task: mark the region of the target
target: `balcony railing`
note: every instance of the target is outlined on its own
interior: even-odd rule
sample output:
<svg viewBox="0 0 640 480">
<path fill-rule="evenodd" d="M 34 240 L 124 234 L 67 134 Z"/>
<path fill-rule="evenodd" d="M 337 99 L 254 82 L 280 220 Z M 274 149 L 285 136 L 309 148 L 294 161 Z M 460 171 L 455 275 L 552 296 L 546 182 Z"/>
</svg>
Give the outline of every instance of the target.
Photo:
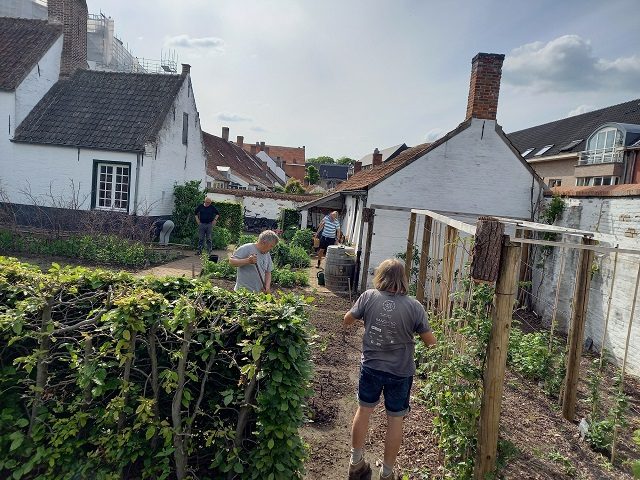
<svg viewBox="0 0 640 480">
<path fill-rule="evenodd" d="M 607 148 L 585 151 L 579 153 L 578 165 L 585 165 L 607 163 L 623 162 L 624 156 L 624 148 L 620 147 L 611 147 Z"/>
</svg>

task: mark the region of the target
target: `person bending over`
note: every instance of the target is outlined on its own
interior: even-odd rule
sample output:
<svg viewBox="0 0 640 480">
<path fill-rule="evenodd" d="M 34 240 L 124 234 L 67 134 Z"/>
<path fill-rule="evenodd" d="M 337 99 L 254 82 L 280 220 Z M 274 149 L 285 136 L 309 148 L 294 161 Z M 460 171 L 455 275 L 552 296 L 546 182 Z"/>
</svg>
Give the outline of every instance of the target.
<svg viewBox="0 0 640 480">
<path fill-rule="evenodd" d="M 271 273 L 273 269 L 273 263 L 269 252 L 278 243 L 279 239 L 276 233 L 270 230 L 265 230 L 260 234 L 256 243 L 248 243 L 241 246 L 235 251 L 229 261 L 231 265 L 238 268 L 236 284 L 234 290 L 244 288 L 253 292 L 261 292 L 270 293 L 271 277 Z"/>
<path fill-rule="evenodd" d="M 363 349 L 358 391 L 359 405 L 353 420 L 351 436 L 351 455 L 348 479 L 355 480 L 371 478 L 371 467 L 365 460 L 363 451 L 370 417 L 382 394 L 388 419 L 385 441 L 383 466 L 380 471 L 379 479 L 401 479 L 393 469 L 402 441 L 403 418 L 409 411 L 410 392 L 415 370 L 414 354 L 415 346 L 414 335 L 418 335 L 427 347 L 437 342 L 429 326 L 424 308 L 419 302 L 407 295 L 408 287 L 403 263 L 395 259 L 387 259 L 377 267 L 374 279 L 374 288 L 364 292 L 343 319 L 345 328 L 361 320 L 364 324 Z"/>
</svg>

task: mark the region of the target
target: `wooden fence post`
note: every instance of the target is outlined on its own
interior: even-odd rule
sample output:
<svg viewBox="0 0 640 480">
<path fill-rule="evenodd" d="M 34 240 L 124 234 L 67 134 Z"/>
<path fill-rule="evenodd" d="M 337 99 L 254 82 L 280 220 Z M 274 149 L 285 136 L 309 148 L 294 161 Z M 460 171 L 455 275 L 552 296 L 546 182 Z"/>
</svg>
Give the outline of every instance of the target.
<svg viewBox="0 0 640 480">
<path fill-rule="evenodd" d="M 429 257 L 429 253 L 431 238 L 431 234 L 432 218 L 425 215 L 420 257 L 420 265 L 417 283 L 416 298 L 420 303 L 424 303 L 425 291 L 425 286 Z"/>
<path fill-rule="evenodd" d="M 411 284 L 411 273 L 413 257 L 414 247 L 414 242 L 417 219 L 417 214 L 412 212 L 410 217 L 409 230 L 407 241 L 406 253 L 405 262 L 405 273 L 407 277 L 407 282 Z"/>
<path fill-rule="evenodd" d="M 591 279 L 591 266 L 593 261 L 594 251 L 582 249 L 579 252 L 573 301 L 573 310 L 568 338 L 569 344 L 567 358 L 567 363 L 562 404 L 563 417 L 570 421 L 574 421 L 581 359 L 583 346 L 584 328 L 587 314 Z M 591 239 L 583 236 L 582 243 L 586 245 L 592 245 L 596 243 Z"/>
<path fill-rule="evenodd" d="M 508 342 L 512 319 L 513 308 L 517 292 L 518 265 L 521 255 L 521 245 L 505 242 L 502 248 L 501 259 L 494 300 L 493 313 L 493 322 L 486 357 L 483 384 L 483 393 L 478 434 L 478 447 L 474 470 L 474 480 L 484 480 L 485 476 L 495 470 L 496 463 L 500 416 L 508 347 Z"/>
<path fill-rule="evenodd" d="M 440 287 L 440 296 L 438 304 L 438 311 L 445 314 L 446 319 L 449 317 L 451 288 L 453 281 L 455 261 L 457 252 L 456 246 L 458 239 L 458 232 L 456 228 L 448 225 L 446 226 L 443 253 L 443 260 L 442 275 Z"/>
</svg>

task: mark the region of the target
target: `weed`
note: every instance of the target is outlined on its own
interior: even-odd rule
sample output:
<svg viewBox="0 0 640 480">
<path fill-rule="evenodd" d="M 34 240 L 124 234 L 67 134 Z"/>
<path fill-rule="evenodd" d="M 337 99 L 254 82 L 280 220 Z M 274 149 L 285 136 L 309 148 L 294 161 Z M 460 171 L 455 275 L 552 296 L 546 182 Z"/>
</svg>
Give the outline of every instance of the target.
<svg viewBox="0 0 640 480">
<path fill-rule="evenodd" d="M 551 460 L 562 465 L 565 474 L 572 477 L 576 475 L 577 471 L 575 467 L 571 462 L 569 458 L 566 457 L 556 450 L 552 450 L 554 451 L 549 452 L 547 456 Z"/>
</svg>

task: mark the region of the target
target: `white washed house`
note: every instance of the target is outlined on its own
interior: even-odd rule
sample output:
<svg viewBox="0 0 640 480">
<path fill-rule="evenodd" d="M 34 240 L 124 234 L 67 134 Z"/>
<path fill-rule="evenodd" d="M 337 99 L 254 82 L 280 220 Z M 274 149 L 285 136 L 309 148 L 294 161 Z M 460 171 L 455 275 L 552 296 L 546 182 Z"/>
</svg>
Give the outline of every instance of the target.
<svg viewBox="0 0 640 480">
<path fill-rule="evenodd" d="M 112 73 L 86 70 L 86 3 L 81 0 L 49 0 L 49 21 L 0 18 L 0 42 L 7 48 L 0 48 L 0 64 L 12 66 L 0 72 L 0 118 L 9 118 L 9 127 L 0 132 L 0 184 L 3 194 L 2 200 L 21 207 L 27 218 L 29 206 L 58 207 L 73 204 L 80 210 L 106 210 L 121 213 L 154 216 L 171 215 L 173 208 L 173 187 L 188 180 L 205 180 L 205 158 L 200 126 L 188 65 L 183 65 L 182 75 Z M 41 39 L 46 33 L 47 43 Z"/>
<path fill-rule="evenodd" d="M 366 284 L 370 285 L 374 267 L 383 260 L 405 251 L 409 226 L 410 208 L 423 208 L 465 218 L 474 218 L 480 215 L 493 215 L 529 219 L 533 218 L 544 187 L 542 182 L 509 141 L 496 121 L 496 115 L 503 55 L 480 53 L 473 59 L 467 118 L 457 128 L 435 142 L 407 149 L 391 160 L 382 163 L 381 158 L 373 158 L 373 168 L 360 171 L 338 186 L 334 192 L 303 207 L 303 226 L 307 221 L 307 210 L 340 210 L 343 232 L 349 241 L 362 252 L 368 224 L 362 221 L 363 207 L 375 208 L 375 219 Z M 361 285 L 362 273 L 356 285 Z"/>
</svg>

